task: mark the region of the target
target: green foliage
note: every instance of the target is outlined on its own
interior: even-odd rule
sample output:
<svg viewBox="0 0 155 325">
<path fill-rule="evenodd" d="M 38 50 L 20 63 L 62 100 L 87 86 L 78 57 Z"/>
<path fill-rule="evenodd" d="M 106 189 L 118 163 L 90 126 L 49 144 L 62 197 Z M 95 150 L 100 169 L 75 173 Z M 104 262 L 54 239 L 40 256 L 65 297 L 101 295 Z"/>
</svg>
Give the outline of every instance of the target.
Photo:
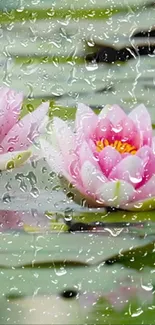
<svg viewBox="0 0 155 325">
<path fill-rule="evenodd" d="M 134 325 L 147 324 L 152 325 L 154 324 L 155 314 L 154 308 L 152 308 L 152 304 L 148 305 L 144 304 L 140 304 L 140 302 L 139 301 L 135 299 L 126 304 L 126 306 L 120 311 L 115 310 L 106 300 L 102 299 L 101 298 L 88 316 L 87 314 L 86 323 L 88 324 L 92 324 L 97 325 L 101 324 L 120 325 Z"/>
</svg>

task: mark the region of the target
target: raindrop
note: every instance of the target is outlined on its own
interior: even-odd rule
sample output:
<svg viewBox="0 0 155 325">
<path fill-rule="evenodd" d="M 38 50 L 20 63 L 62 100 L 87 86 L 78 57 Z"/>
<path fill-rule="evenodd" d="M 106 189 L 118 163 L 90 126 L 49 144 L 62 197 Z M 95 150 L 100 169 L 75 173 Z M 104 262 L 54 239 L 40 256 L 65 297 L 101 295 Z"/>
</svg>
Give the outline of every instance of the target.
<svg viewBox="0 0 155 325">
<path fill-rule="evenodd" d="M 104 228 L 104 230 L 109 232 L 113 237 L 118 237 L 116 236 L 120 235 L 123 230 L 123 228 L 110 228 L 112 229 L 108 228 Z"/>
<path fill-rule="evenodd" d="M 6 203 L 11 203 L 11 198 L 9 194 L 10 193 L 5 193 L 2 198 L 3 202 Z"/>
<path fill-rule="evenodd" d="M 70 208 L 66 208 L 64 212 L 64 218 L 66 222 L 71 222 L 72 220 L 73 214 L 73 210 Z"/>
<path fill-rule="evenodd" d="M 58 191 L 57 192 L 61 190 L 61 186 L 60 185 L 56 185 L 52 187 L 53 192 L 54 191 Z"/>
<path fill-rule="evenodd" d="M 32 113 L 34 110 L 34 108 L 32 104 L 27 104 L 27 108 L 28 112 Z"/>
<path fill-rule="evenodd" d="M 69 191 L 66 195 L 69 199 L 74 200 L 74 193 L 70 192 Z"/>
<path fill-rule="evenodd" d="M 95 42 L 93 41 L 88 41 L 87 43 L 89 47 L 94 47 L 95 46 Z"/>
<path fill-rule="evenodd" d="M 142 176 L 140 174 L 135 177 L 134 177 L 130 175 L 129 174 L 129 178 L 132 183 L 137 184 L 141 182 L 142 180 Z"/>
<path fill-rule="evenodd" d="M 142 208 L 143 204 L 142 202 L 136 202 L 138 203 L 134 204 L 134 207 L 140 209 Z"/>
<path fill-rule="evenodd" d="M 35 278 L 39 278 L 39 274 L 37 273 L 35 273 L 33 274 Z"/>
<path fill-rule="evenodd" d="M 34 219 L 38 219 L 39 215 L 38 211 L 36 209 L 32 209 L 31 211 L 32 215 L 34 218 Z"/>
<path fill-rule="evenodd" d="M 139 317 L 143 312 L 144 311 L 140 308 L 138 308 L 137 311 L 131 314 L 131 317 Z"/>
<path fill-rule="evenodd" d="M 56 12 L 52 9 L 54 8 L 50 9 L 47 11 L 47 15 L 51 17 L 53 17 L 55 13 Z"/>
<path fill-rule="evenodd" d="M 32 3 L 34 5 L 36 5 L 40 3 L 40 0 L 33 0 Z"/>
<path fill-rule="evenodd" d="M 8 162 L 6 167 L 8 171 L 9 170 L 10 170 L 14 168 L 15 166 L 15 164 L 13 160 Z"/>
<path fill-rule="evenodd" d="M 63 267 L 58 268 L 60 269 L 55 269 L 55 272 L 58 277 L 59 275 L 59 277 L 64 275 L 68 273 L 67 272 L 65 268 Z"/>
<path fill-rule="evenodd" d="M 29 63 L 29 65 L 24 63 L 21 67 L 21 71 L 25 74 L 23 75 L 31 75 L 35 73 L 38 69 L 39 65 L 38 67 L 38 64 L 34 64 L 34 63 L 30 65 Z"/>
<path fill-rule="evenodd" d="M 47 171 L 47 168 L 45 167 L 42 168 L 42 172 L 44 175 Z"/>
<path fill-rule="evenodd" d="M 35 185 L 36 185 L 37 181 L 37 178 L 35 174 L 31 171 L 30 171 L 26 177 L 29 181 L 32 187 Z"/>
<path fill-rule="evenodd" d="M 6 186 L 5 187 L 7 191 L 10 191 L 12 188 L 10 182 L 7 182 Z"/>
<path fill-rule="evenodd" d="M 141 284 L 141 287 L 146 291 L 152 291 L 153 289 L 153 285 L 151 284 L 145 285 Z"/>
<path fill-rule="evenodd" d="M 94 62 L 95 63 L 90 64 L 85 66 L 87 71 L 94 71 L 98 69 L 98 64 Z"/>
<path fill-rule="evenodd" d="M 34 187 L 32 187 L 31 192 L 30 192 L 33 197 L 36 198 L 38 197 L 40 193 L 38 188 Z"/>
<path fill-rule="evenodd" d="M 24 180 L 21 180 L 20 185 L 20 189 L 22 192 L 26 192 L 27 190 L 27 186 Z"/>
<path fill-rule="evenodd" d="M 118 127 L 112 127 L 112 130 L 116 133 L 118 133 L 122 131 L 123 127 L 120 125 L 116 126 Z"/>
</svg>

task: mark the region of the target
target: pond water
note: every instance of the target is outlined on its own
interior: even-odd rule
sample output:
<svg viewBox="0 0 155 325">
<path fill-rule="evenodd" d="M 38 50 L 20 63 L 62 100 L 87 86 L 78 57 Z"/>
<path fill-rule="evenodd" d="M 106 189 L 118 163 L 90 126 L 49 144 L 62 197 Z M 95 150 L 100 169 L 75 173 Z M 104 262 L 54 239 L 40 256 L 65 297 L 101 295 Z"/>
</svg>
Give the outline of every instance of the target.
<svg viewBox="0 0 155 325">
<path fill-rule="evenodd" d="M 36 162 L 31 161 L 20 168 L 0 173 L 0 223 L 1 227 L 0 246 L 0 324 L 134 324 L 154 324 L 155 312 L 154 289 L 155 285 L 154 268 L 155 212 L 130 212 L 111 209 L 89 208 L 84 204 L 75 203 L 69 189 L 65 193 L 58 179 L 51 171 L 44 158 Z M 1 1 L 0 50 L 0 84 L 13 88 L 24 93 L 25 99 L 22 114 L 36 106 L 44 99 L 51 101 L 50 116 L 57 116 L 70 120 L 74 118 L 78 101 L 90 105 L 96 112 L 107 104 L 119 104 L 128 113 L 137 105 L 144 103 L 148 110 L 154 127 L 155 119 L 155 3 L 143 0 L 105 1 L 98 0 L 88 1 L 58 1 L 40 0 L 28 1 Z"/>
</svg>

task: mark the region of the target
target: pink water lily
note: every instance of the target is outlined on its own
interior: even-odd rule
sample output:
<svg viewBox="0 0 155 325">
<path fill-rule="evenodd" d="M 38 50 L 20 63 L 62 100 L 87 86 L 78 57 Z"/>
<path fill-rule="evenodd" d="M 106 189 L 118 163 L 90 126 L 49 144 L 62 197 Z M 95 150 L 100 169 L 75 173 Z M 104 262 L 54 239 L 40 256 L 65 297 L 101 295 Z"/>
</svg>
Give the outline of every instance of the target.
<svg viewBox="0 0 155 325">
<path fill-rule="evenodd" d="M 62 176 L 85 198 L 89 205 L 93 207 L 103 207 L 107 206 L 130 210 L 147 210 L 155 208 L 155 137 L 152 136 L 152 129 L 151 120 L 148 112 L 144 105 L 140 105 L 136 108 L 128 115 L 117 105 L 109 106 L 105 106 L 97 116 L 87 105 L 79 104 L 77 109 L 74 128 L 68 123 L 55 116 L 53 120 L 52 134 L 50 138 L 50 143 L 42 139 L 41 144 L 43 152 L 47 160 L 53 171 Z"/>
<path fill-rule="evenodd" d="M 0 90 L 0 170 L 11 169 L 19 166 L 25 162 L 30 156 L 31 152 L 29 149 L 32 145 L 35 138 L 40 134 L 41 128 L 44 124 L 46 114 L 48 110 L 49 105 L 48 103 L 44 103 L 38 107 L 35 111 L 26 115 L 26 116 L 19 120 L 19 116 L 22 104 L 23 98 L 23 94 L 10 89 L 6 87 L 2 87 Z"/>
</svg>

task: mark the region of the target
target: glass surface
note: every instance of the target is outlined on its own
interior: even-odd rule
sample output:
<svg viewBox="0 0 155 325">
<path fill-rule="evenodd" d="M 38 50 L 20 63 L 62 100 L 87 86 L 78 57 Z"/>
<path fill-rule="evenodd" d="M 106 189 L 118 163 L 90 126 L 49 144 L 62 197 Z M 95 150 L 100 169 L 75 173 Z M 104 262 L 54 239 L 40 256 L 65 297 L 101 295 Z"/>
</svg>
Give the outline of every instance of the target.
<svg viewBox="0 0 155 325">
<path fill-rule="evenodd" d="M 154 211 L 126 211 L 110 207 L 90 208 L 84 199 L 77 201 L 70 185 L 64 187 L 61 179 L 56 176 L 43 157 L 38 160 L 30 160 L 21 167 L 0 172 L 0 324 L 147 324 L 154 324 L 155 314 L 154 288 L 155 284 L 154 267 L 155 215 Z M 1 26 L 0 31 L 1 46 L 0 55 L 0 86 L 7 86 L 24 93 L 24 101 L 21 113 L 22 117 L 34 110 L 43 101 L 50 101 L 49 118 L 56 116 L 68 121 L 71 126 L 75 116 L 77 103 L 81 102 L 90 106 L 97 114 L 107 104 L 119 104 L 128 113 L 137 105 L 144 103 L 150 114 L 153 129 L 155 125 L 155 62 L 154 58 L 155 42 L 155 4 L 146 0 L 103 1 L 99 0 L 87 1 L 75 1 L 24 0 L 20 1 L 0 1 Z M 47 139 L 51 134 L 51 122 L 47 129 Z M 36 143 L 36 154 L 38 154 L 38 148 Z"/>
</svg>

